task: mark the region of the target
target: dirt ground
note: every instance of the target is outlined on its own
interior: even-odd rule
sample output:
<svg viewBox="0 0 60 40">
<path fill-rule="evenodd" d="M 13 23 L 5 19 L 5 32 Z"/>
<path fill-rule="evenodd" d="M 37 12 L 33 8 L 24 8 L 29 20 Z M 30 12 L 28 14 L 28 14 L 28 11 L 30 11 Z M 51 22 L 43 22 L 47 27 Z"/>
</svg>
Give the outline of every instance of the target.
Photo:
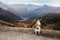
<svg viewBox="0 0 60 40">
<path fill-rule="evenodd" d="M 34 34 L 30 33 L 26 33 L 18 31 L 12 31 L 14 30 L 9 31 L 11 30 L 7 31 L 3 30 L 2 32 L 0 29 L 0 40 L 60 40 L 60 39 L 56 38 L 54 38 L 43 36 L 38 36 Z"/>
<path fill-rule="evenodd" d="M 0 32 L 0 40 L 60 40 L 60 39 L 53 38 L 42 36 L 37 36 L 33 34 L 26 33 L 22 33 L 13 31 L 9 31 L 5 32 Z"/>
</svg>

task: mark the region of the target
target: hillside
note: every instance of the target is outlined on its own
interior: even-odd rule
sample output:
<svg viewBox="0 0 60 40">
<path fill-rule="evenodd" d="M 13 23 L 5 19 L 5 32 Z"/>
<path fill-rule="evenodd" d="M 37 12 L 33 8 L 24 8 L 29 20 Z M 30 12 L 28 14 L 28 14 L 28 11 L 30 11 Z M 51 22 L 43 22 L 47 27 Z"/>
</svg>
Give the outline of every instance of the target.
<svg viewBox="0 0 60 40">
<path fill-rule="evenodd" d="M 0 9 L 0 19 L 5 21 L 10 22 L 16 20 L 21 20 L 21 18 L 14 14 L 8 11 L 4 10 L 1 8 Z"/>
<path fill-rule="evenodd" d="M 35 18 L 31 18 L 34 20 L 41 20 L 42 26 L 42 28 L 49 29 L 51 29 L 60 30 L 60 24 L 59 26 L 60 22 L 60 13 L 51 13 L 47 14 L 41 15 Z"/>
<path fill-rule="evenodd" d="M 0 27 L 3 26 L 15 27 L 15 25 L 4 21 L 2 20 L 0 20 Z"/>
<path fill-rule="evenodd" d="M 40 15 L 40 16 L 26 20 L 17 20 L 10 23 L 12 23 L 16 25 L 14 26 L 20 27 L 33 28 L 34 28 L 37 20 L 40 20 L 42 24 L 42 27 L 41 28 L 47 29 L 60 30 L 60 24 L 59 26 L 60 22 L 60 13 L 55 13 L 57 14 L 53 13 L 49 13 L 49 14 Z"/>
<path fill-rule="evenodd" d="M 10 22 L 15 25 L 17 27 L 29 28 L 33 28 L 36 27 L 32 25 L 37 21 L 35 20 L 18 20 Z"/>
</svg>

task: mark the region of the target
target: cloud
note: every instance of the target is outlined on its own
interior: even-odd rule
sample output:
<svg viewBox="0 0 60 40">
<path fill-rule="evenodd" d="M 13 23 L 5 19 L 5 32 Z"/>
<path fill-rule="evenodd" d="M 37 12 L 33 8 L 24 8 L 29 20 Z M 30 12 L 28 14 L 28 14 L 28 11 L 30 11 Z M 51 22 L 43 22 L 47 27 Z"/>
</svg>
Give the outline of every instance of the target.
<svg viewBox="0 0 60 40">
<path fill-rule="evenodd" d="M 44 4 L 49 5 L 56 6 L 60 6 L 60 0 L 0 0 L 2 2 L 6 4 L 17 4 L 15 3 L 20 4 L 21 3 L 26 4 L 30 4 L 41 5 L 46 5 Z"/>
<path fill-rule="evenodd" d="M 51 0 L 0 0 L 0 1 L 5 2 L 32 2 L 39 3 L 37 2 L 41 3 L 45 3 L 48 2 L 46 3 L 50 2 L 54 2 Z"/>
</svg>

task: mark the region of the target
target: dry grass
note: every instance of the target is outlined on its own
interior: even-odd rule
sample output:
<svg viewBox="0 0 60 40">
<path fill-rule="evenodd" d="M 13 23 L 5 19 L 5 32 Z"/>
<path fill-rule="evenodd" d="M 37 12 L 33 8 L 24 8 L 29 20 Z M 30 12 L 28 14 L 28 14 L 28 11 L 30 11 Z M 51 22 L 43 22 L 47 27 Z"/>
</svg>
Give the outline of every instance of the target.
<svg viewBox="0 0 60 40">
<path fill-rule="evenodd" d="M 24 28 L 12 27 L 0 27 L 0 31 L 6 31 L 4 32 L 9 31 L 14 31 L 26 33 L 34 33 L 34 28 Z M 45 29 L 41 29 L 41 34 L 40 35 L 48 37 L 51 37 L 56 38 L 54 37 L 59 38 L 60 38 L 60 31 L 53 30 Z"/>
<path fill-rule="evenodd" d="M 49 37 L 51 37 L 56 38 L 54 37 L 59 38 L 60 38 L 60 31 L 52 30 L 46 29 L 42 29 L 41 32 L 42 32 L 41 35 Z"/>
</svg>

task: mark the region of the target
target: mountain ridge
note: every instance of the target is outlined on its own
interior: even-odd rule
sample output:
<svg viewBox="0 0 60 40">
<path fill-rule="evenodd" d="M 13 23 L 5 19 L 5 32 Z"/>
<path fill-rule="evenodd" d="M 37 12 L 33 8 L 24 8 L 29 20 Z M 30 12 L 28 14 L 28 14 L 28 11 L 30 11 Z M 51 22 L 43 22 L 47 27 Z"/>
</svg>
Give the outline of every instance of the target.
<svg viewBox="0 0 60 40">
<path fill-rule="evenodd" d="M 21 18 L 14 14 L 1 8 L 0 9 L 0 19 L 8 22 L 16 20 L 21 20 Z"/>
<path fill-rule="evenodd" d="M 8 11 L 9 11 L 20 17 L 27 18 L 31 18 L 36 17 L 43 14 L 48 13 L 60 13 L 60 7 L 54 7 L 45 5 L 41 6 L 34 5 L 30 4 L 24 5 L 26 4 L 14 4 L 12 5 L 7 5 L 7 7 L 6 7 Z M 5 3 L 4 5 L 6 6 Z M 3 4 L 2 3 L 2 5 L 3 5 Z M 2 6 L 2 8 L 3 8 L 3 7 Z"/>
</svg>

